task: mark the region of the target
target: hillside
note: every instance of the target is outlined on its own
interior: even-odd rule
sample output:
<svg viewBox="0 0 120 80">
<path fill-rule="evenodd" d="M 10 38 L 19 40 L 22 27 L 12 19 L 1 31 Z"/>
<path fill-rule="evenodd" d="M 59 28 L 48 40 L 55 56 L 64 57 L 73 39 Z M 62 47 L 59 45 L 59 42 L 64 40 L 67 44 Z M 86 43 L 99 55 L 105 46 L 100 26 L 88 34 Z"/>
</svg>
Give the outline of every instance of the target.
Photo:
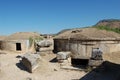
<svg viewBox="0 0 120 80">
<path fill-rule="evenodd" d="M 100 21 L 94 26 L 105 26 L 111 28 L 120 28 L 120 19 L 105 19 Z"/>
<path fill-rule="evenodd" d="M 92 27 L 97 28 L 99 29 L 102 30 L 112 31 L 120 34 L 120 20 L 118 19 L 105 19 L 100 21 L 95 25 Z"/>
</svg>

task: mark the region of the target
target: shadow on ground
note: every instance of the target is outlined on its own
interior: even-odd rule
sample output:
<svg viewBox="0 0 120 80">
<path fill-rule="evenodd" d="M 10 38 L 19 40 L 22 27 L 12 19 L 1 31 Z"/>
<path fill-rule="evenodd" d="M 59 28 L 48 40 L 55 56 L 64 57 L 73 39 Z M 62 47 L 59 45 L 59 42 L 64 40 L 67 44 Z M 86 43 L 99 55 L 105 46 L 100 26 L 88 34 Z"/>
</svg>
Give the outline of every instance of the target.
<svg viewBox="0 0 120 80">
<path fill-rule="evenodd" d="M 16 63 L 16 65 L 19 69 L 24 71 L 28 71 L 26 67 L 20 62 L 18 63 Z"/>
<path fill-rule="evenodd" d="M 17 56 L 15 57 L 17 58 L 21 58 L 23 57 L 19 55 Z"/>
<path fill-rule="evenodd" d="M 48 62 L 54 63 L 58 62 L 57 58 L 56 57 L 54 58 Z"/>
<path fill-rule="evenodd" d="M 80 79 L 78 80 L 120 80 L 120 64 L 111 63 L 111 62 L 106 61 L 101 64 L 101 65 L 94 69 L 90 72 L 84 76 Z M 77 80 L 77 79 L 76 78 L 76 80 Z"/>
</svg>

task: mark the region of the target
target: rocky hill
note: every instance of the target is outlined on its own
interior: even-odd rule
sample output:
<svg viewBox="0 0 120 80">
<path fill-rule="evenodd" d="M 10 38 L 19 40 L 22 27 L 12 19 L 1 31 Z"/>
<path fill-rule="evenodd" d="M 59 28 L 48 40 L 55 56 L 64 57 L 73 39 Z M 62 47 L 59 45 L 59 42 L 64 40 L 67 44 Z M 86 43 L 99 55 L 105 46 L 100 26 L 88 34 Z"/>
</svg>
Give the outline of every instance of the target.
<svg viewBox="0 0 120 80">
<path fill-rule="evenodd" d="M 120 19 L 105 19 L 100 21 L 95 25 L 93 27 L 103 30 L 112 31 L 120 34 Z"/>
<path fill-rule="evenodd" d="M 100 21 L 94 26 L 103 26 L 111 28 L 120 28 L 120 19 L 105 19 Z"/>
</svg>

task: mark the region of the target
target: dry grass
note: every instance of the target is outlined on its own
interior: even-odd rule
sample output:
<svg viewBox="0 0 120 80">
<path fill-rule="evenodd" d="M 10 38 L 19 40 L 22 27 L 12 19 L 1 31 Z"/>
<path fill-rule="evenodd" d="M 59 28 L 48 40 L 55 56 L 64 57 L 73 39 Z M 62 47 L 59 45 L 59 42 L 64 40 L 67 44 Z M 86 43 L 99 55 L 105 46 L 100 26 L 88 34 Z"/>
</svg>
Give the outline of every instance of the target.
<svg viewBox="0 0 120 80">
<path fill-rule="evenodd" d="M 32 38 L 36 37 L 40 37 L 40 34 L 33 32 L 18 32 L 16 33 L 15 33 L 5 38 L 5 40 L 25 40 L 31 38 L 29 37 L 34 37 Z"/>
<path fill-rule="evenodd" d="M 99 30 L 95 28 L 86 28 L 82 29 L 77 29 L 73 30 L 75 29 L 67 31 L 63 33 L 62 33 L 55 37 L 57 39 L 71 39 L 69 38 L 73 39 L 84 40 L 111 40 L 120 39 L 120 34 L 110 31 L 103 30 Z M 74 31 L 77 30 L 77 32 L 73 33 L 73 31 Z"/>
</svg>

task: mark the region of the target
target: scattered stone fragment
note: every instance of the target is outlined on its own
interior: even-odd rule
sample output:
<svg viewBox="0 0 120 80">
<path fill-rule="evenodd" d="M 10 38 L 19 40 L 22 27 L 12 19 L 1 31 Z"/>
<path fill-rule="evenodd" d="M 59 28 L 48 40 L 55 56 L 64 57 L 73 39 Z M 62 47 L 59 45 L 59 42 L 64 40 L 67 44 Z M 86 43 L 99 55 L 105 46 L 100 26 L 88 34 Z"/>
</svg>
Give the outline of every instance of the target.
<svg viewBox="0 0 120 80">
<path fill-rule="evenodd" d="M 72 52 L 58 52 L 57 55 L 57 59 L 60 60 L 65 60 L 69 58 L 71 53 Z"/>
<path fill-rule="evenodd" d="M 26 53 L 27 54 L 23 55 L 22 60 L 21 59 L 22 64 L 26 67 L 28 71 L 32 73 L 39 65 L 40 59 L 41 59 L 39 55 L 38 54 Z"/>
<path fill-rule="evenodd" d="M 58 70 L 54 68 L 54 71 L 58 71 Z"/>
<path fill-rule="evenodd" d="M 37 46 L 40 47 L 50 47 L 52 44 L 53 43 L 48 40 L 43 40 L 39 42 L 37 42 Z"/>
<path fill-rule="evenodd" d="M 32 80 L 32 78 L 28 77 L 27 76 L 26 80 Z"/>
</svg>

